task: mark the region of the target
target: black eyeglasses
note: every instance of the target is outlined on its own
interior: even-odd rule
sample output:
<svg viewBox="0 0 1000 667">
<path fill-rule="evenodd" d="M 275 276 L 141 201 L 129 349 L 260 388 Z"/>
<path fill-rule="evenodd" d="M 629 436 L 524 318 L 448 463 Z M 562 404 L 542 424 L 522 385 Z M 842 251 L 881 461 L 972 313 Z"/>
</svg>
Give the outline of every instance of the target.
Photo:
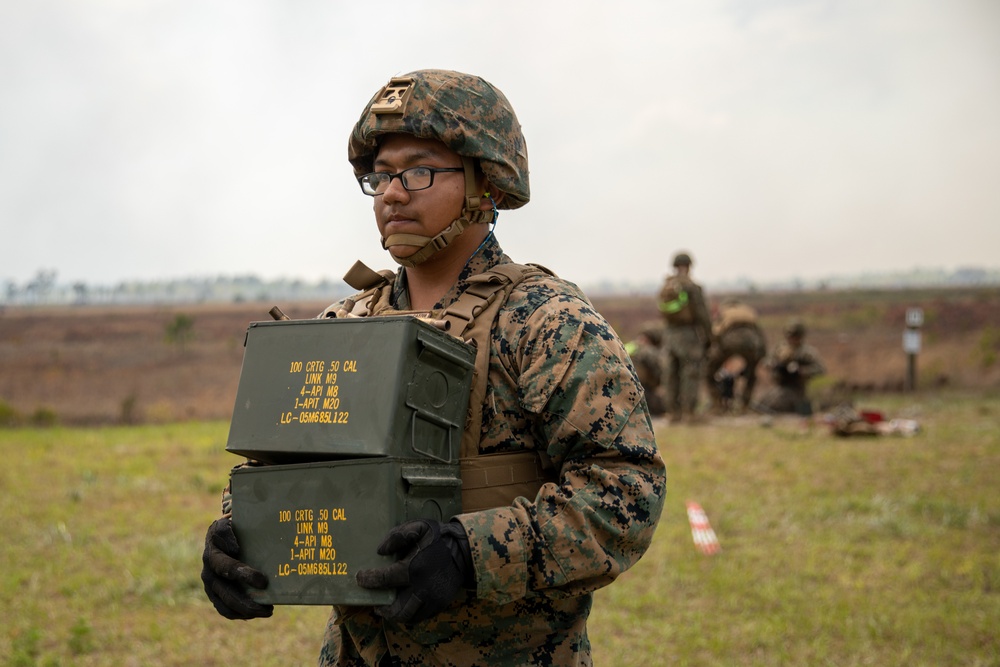
<svg viewBox="0 0 1000 667">
<path fill-rule="evenodd" d="M 434 183 L 434 174 L 444 172 L 459 172 L 464 171 L 463 167 L 447 168 L 435 168 L 419 166 L 410 168 L 394 174 L 386 172 L 374 172 L 361 176 L 358 180 L 362 190 L 366 195 L 375 196 L 384 194 L 393 179 L 399 178 L 404 189 L 408 191 L 417 191 L 429 188 Z"/>
</svg>

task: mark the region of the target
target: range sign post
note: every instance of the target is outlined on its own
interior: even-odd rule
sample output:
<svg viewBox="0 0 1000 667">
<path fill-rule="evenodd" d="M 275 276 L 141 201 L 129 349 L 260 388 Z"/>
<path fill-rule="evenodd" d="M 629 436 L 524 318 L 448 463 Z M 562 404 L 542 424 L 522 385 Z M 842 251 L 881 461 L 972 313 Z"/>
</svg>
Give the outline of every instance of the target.
<svg viewBox="0 0 1000 667">
<path fill-rule="evenodd" d="M 906 390 L 913 392 L 916 388 L 916 358 L 920 351 L 921 343 L 921 335 L 920 328 L 923 324 L 923 311 L 919 308 L 908 308 L 906 312 L 906 328 L 903 333 L 903 349 L 907 356 L 907 373 L 905 385 Z"/>
</svg>

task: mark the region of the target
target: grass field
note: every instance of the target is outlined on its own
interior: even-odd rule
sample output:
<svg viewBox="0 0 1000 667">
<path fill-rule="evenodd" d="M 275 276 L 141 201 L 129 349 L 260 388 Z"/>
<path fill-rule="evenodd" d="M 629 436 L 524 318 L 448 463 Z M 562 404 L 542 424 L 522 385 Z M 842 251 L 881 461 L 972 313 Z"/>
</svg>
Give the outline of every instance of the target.
<svg viewBox="0 0 1000 667">
<path fill-rule="evenodd" d="M 835 438 L 821 425 L 792 419 L 765 425 L 755 420 L 732 420 L 703 426 L 659 428 L 657 434 L 668 468 L 668 501 L 654 544 L 640 563 L 597 597 L 590 629 L 597 665 L 1000 665 L 1000 427 L 998 396 L 924 395 L 872 398 L 863 406 L 918 420 L 924 429 L 916 437 Z M 243 623 L 224 621 L 204 598 L 199 577 L 203 531 L 218 512 L 218 494 L 235 457 L 224 452 L 226 422 L 193 422 L 172 425 L 79 429 L 0 429 L 0 524 L 3 532 L 0 547 L 0 665 L 309 665 L 315 660 L 328 611 L 315 607 L 279 607 L 272 619 Z M 684 509 L 688 498 L 704 506 L 722 545 L 722 553 L 706 557 L 694 549 Z"/>
</svg>

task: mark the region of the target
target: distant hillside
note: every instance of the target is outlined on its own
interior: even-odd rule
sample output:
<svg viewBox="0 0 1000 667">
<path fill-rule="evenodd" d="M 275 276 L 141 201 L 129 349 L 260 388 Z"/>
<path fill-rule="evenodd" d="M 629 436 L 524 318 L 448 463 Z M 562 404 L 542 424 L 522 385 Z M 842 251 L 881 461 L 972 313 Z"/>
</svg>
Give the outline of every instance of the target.
<svg viewBox="0 0 1000 667">
<path fill-rule="evenodd" d="M 330 303 L 353 292 L 343 281 L 327 279 L 312 282 L 291 278 L 264 280 L 254 275 L 195 277 L 143 282 L 124 281 L 112 286 L 79 282 L 68 284 L 57 282 L 57 271 L 42 270 L 32 279 L 22 284 L 6 280 L 0 293 L 0 306 L 35 305 L 129 305 L 215 303 L 236 303 L 270 301 L 281 303 L 311 301 Z M 709 292 L 751 294 L 761 292 L 815 291 L 854 289 L 901 289 L 970 286 L 1000 286 L 1000 269 L 967 267 L 953 270 L 919 268 L 904 272 L 868 273 L 808 280 L 793 278 L 779 281 L 759 282 L 744 278 L 723 282 L 704 282 Z M 600 296 L 656 294 L 660 283 L 635 284 L 623 282 L 604 281 L 580 286 L 590 295 Z"/>
<path fill-rule="evenodd" d="M 965 267 L 953 270 L 926 268 L 918 268 L 906 271 L 886 272 L 869 272 L 853 275 L 831 276 L 809 280 L 794 278 L 768 282 L 756 281 L 746 277 L 720 282 L 703 281 L 706 290 L 723 293 L 740 293 L 837 290 L 852 289 L 902 289 L 970 286 L 1000 286 L 1000 269 L 990 269 L 978 267 Z M 584 289 L 588 294 L 603 295 L 630 294 L 653 294 L 658 292 L 661 283 L 630 284 L 622 282 L 604 281 Z"/>
<path fill-rule="evenodd" d="M 0 297 L 0 305 L 142 305 L 239 303 L 269 301 L 282 303 L 311 301 L 329 303 L 353 292 L 350 287 L 340 281 L 323 280 L 314 282 L 292 279 L 264 280 L 254 275 L 236 276 L 194 277 L 147 282 L 133 281 L 122 282 L 113 286 L 88 284 L 79 282 L 70 285 L 57 283 L 54 272 L 41 272 L 34 278 L 21 286 L 8 280 Z"/>
<path fill-rule="evenodd" d="M 273 301 L 237 303 L 112 306 L 10 306 L 0 316 L 0 425 L 21 420 L 74 424 L 148 421 L 165 422 L 189 419 L 228 419 L 232 414 L 248 322 L 270 319 L 267 312 Z M 810 384 L 810 392 L 821 408 L 875 392 L 902 391 L 907 372 L 907 353 L 901 346 L 907 310 L 921 307 L 924 317 L 916 386 L 930 392 L 945 387 L 973 391 L 1000 392 L 1000 287 L 891 290 L 839 290 L 755 293 L 741 298 L 757 310 L 761 327 L 772 346 L 780 340 L 787 321 L 795 317 L 807 325 L 807 341 L 819 351 L 828 373 Z M 661 322 L 655 294 L 593 297 L 594 304 L 625 341 L 633 339 L 643 325 Z M 327 300 L 309 302 L 277 301 L 290 318 L 312 318 L 327 304 Z M 765 372 L 758 385 L 763 392 L 771 380 Z M 709 297 L 714 304 L 719 297 L 718 291 Z"/>
</svg>

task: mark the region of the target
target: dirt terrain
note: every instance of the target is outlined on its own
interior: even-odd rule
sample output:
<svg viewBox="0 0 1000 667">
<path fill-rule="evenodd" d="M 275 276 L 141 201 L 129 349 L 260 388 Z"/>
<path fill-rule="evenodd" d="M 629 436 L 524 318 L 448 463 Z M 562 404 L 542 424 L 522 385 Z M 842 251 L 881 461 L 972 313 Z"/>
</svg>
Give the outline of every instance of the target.
<svg viewBox="0 0 1000 667">
<path fill-rule="evenodd" d="M 267 320 L 270 303 L 217 304 L 110 307 L 23 307 L 0 310 L 0 422 L 55 421 L 69 425 L 230 418 L 239 377 L 245 332 L 249 321 Z M 807 341 L 818 349 L 829 371 L 813 385 L 818 400 L 836 401 L 866 392 L 902 390 L 908 362 L 901 343 L 907 308 L 923 309 L 922 348 L 917 360 L 918 391 L 946 386 L 982 390 L 1000 390 L 1000 288 L 885 291 L 831 291 L 749 294 L 740 297 L 758 309 L 771 346 L 780 339 L 782 327 L 795 316 L 808 325 Z M 655 295 L 595 297 L 594 304 L 626 341 L 645 323 L 657 319 Z M 326 303 L 280 304 L 292 319 L 313 317 Z M 189 320 L 188 336 L 169 336 L 181 320 Z M 726 295 L 711 294 L 712 304 Z"/>
</svg>

